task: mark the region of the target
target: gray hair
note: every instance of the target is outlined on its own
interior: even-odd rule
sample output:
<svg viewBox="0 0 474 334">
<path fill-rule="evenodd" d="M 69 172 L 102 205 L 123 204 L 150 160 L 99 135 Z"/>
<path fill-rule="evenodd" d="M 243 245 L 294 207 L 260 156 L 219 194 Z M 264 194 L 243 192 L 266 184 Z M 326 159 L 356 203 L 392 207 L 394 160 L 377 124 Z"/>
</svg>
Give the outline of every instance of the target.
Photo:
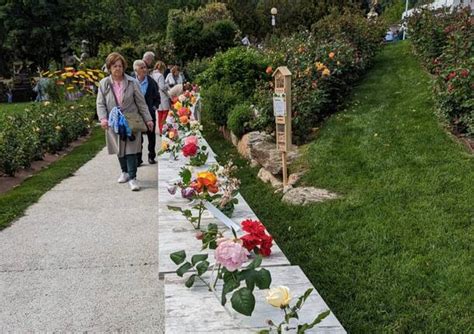
<svg viewBox="0 0 474 334">
<path fill-rule="evenodd" d="M 146 68 L 146 63 L 142 60 L 138 59 L 140 60 L 135 60 L 133 63 L 133 70 L 136 71 L 138 67 L 145 66 Z"/>
<path fill-rule="evenodd" d="M 143 58 L 143 59 L 147 59 L 149 58 L 154 59 L 155 57 L 155 56 L 154 52 L 150 51 L 148 51 L 144 53 Z"/>
</svg>

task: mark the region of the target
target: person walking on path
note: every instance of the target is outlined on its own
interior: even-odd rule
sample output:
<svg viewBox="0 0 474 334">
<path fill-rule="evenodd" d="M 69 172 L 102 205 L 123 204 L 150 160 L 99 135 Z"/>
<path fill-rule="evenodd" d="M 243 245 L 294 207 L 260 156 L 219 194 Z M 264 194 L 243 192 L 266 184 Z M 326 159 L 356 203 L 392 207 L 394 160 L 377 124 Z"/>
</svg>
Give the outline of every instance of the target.
<svg viewBox="0 0 474 334">
<path fill-rule="evenodd" d="M 158 86 L 151 76 L 147 74 L 148 70 L 146 64 L 143 60 L 137 60 L 133 63 L 133 67 L 135 74 L 135 76 L 139 83 L 141 92 L 144 96 L 150 114 L 153 120 L 153 130 L 146 133 L 148 140 L 148 160 L 149 164 L 155 164 L 156 150 L 155 148 L 156 144 L 155 127 L 156 129 L 156 119 L 155 110 L 159 109 L 160 101 L 160 95 L 158 90 Z M 142 150 L 137 155 L 138 167 L 143 163 Z M 142 135 L 142 144 L 143 142 L 143 133 Z"/>
<path fill-rule="evenodd" d="M 158 61 L 155 65 L 155 69 L 151 76 L 157 83 L 160 95 L 160 105 L 157 113 L 159 134 L 162 135 L 162 129 L 170 108 L 170 100 L 167 92 L 169 88 L 165 83 L 164 73 L 166 70 L 166 66 L 164 62 Z"/>
<path fill-rule="evenodd" d="M 184 76 L 180 71 L 180 69 L 178 65 L 176 65 L 172 67 L 171 72 L 167 75 L 165 79 L 165 83 L 171 88 L 178 84 L 183 84 L 185 81 Z"/>
<path fill-rule="evenodd" d="M 142 59 L 145 63 L 147 68 L 147 74 L 149 74 L 151 73 L 153 69 L 153 64 L 155 59 L 155 55 L 152 51 L 148 51 L 146 52 L 145 52 Z"/>
<path fill-rule="evenodd" d="M 136 180 L 137 168 L 137 154 L 141 149 L 141 133 L 139 132 L 134 136 L 128 137 L 122 139 L 119 134 L 115 133 L 113 128 L 109 127 L 108 118 L 109 114 L 115 107 L 119 107 L 123 114 L 132 113 L 137 113 L 142 117 L 151 132 L 153 129 L 153 120 L 149 112 L 145 99 L 140 90 L 138 82 L 133 78 L 125 74 L 127 63 L 123 56 L 116 52 L 113 52 L 107 56 L 106 65 L 110 75 L 100 81 L 96 104 L 97 108 L 97 113 L 102 128 L 106 130 L 106 141 L 109 154 L 117 154 L 122 172 L 118 180 L 119 183 L 123 183 L 128 182 L 132 191 L 138 191 L 140 188 Z"/>
</svg>

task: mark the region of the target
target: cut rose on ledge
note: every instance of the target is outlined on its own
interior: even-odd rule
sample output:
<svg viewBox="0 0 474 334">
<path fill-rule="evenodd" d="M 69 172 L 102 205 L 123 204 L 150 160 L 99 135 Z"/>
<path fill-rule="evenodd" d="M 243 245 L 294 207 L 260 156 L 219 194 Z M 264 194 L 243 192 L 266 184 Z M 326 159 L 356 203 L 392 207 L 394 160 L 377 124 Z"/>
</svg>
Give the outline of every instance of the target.
<svg viewBox="0 0 474 334">
<path fill-rule="evenodd" d="M 222 264 L 230 273 L 240 268 L 248 259 L 249 252 L 242 245 L 238 240 L 228 239 L 230 240 L 220 241 L 218 239 L 218 245 L 215 251 L 215 255 L 216 263 Z"/>
<path fill-rule="evenodd" d="M 271 248 L 273 243 L 273 239 L 270 235 L 266 233 L 266 228 L 260 221 L 248 219 L 241 223 L 242 230 L 249 233 L 239 238 L 242 240 L 244 248 L 250 251 L 255 251 L 259 254 L 265 257 L 269 256 L 271 253 Z"/>
</svg>

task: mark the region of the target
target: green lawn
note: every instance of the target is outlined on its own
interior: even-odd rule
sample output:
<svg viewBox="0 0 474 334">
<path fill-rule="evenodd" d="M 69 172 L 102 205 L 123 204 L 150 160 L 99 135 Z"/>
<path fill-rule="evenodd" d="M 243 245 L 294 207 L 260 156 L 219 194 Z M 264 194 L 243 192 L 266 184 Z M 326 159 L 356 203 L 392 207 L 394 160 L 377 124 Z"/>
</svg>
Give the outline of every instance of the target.
<svg viewBox="0 0 474 334">
<path fill-rule="evenodd" d="M 22 103 L 0 103 L 0 113 L 7 113 L 21 111 L 25 109 L 28 105 L 33 104 L 30 102 L 24 102 Z"/>
<path fill-rule="evenodd" d="M 221 159 L 234 158 L 242 167 L 237 174 L 242 180 L 241 193 L 267 227 L 292 263 L 301 266 L 314 285 L 347 330 L 353 333 L 413 332 L 461 333 L 474 332 L 474 229 L 474 158 L 444 130 L 435 115 L 429 78 L 412 55 L 409 43 L 399 43 L 385 48 L 377 58 L 376 64 L 350 97 L 347 109 L 326 121 L 315 141 L 309 145 L 306 158 L 311 169 L 302 182 L 343 194 L 342 199 L 301 208 L 282 204 L 270 188 L 255 179 L 257 171 L 236 157 L 236 151 L 214 131 L 208 130 L 206 137 Z"/>
<path fill-rule="evenodd" d="M 82 145 L 75 148 L 68 154 L 50 165 L 32 177 L 27 179 L 19 186 L 4 194 L 0 194 L 0 230 L 8 226 L 15 219 L 22 215 L 29 206 L 34 203 L 46 192 L 64 179 L 72 175 L 80 167 L 96 155 L 105 145 L 105 139 L 103 130 L 96 126 L 92 131 L 91 137 Z"/>
</svg>

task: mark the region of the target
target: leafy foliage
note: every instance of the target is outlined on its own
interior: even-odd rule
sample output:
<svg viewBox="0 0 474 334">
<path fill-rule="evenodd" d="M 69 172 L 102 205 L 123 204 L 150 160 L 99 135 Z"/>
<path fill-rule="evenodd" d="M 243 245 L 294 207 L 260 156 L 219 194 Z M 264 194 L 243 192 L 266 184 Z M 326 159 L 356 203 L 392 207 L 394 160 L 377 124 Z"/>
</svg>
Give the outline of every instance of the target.
<svg viewBox="0 0 474 334">
<path fill-rule="evenodd" d="M 235 105 L 239 103 L 243 99 L 240 93 L 230 85 L 222 85 L 218 83 L 215 83 L 202 90 L 202 96 L 203 104 L 205 104 L 206 111 L 209 115 L 215 124 L 219 126 L 223 126 L 227 124 L 227 118 L 229 113 Z"/>
<path fill-rule="evenodd" d="M 175 55 L 178 60 L 186 62 L 195 58 L 207 57 L 213 55 L 217 49 L 226 49 L 234 45 L 234 40 L 238 30 L 237 26 L 231 19 L 231 17 L 224 4 L 218 3 L 211 3 L 195 11 L 186 11 L 179 9 L 170 10 L 168 14 L 168 21 L 166 37 L 167 43 L 173 46 Z"/>
<path fill-rule="evenodd" d="M 431 72 L 436 75 L 433 85 L 440 115 L 450 121 L 456 132 L 474 135 L 474 63 L 474 22 L 468 9 L 456 9 L 451 13 L 424 10 L 414 15 L 410 20 L 410 37 L 413 42 L 416 52 Z"/>
<path fill-rule="evenodd" d="M 253 112 L 249 103 L 242 103 L 244 104 L 239 104 L 234 107 L 230 113 L 228 117 L 227 124 L 228 128 L 238 137 L 240 137 L 251 130 L 251 126 L 250 123 L 253 118 Z"/>
<path fill-rule="evenodd" d="M 95 114 L 94 99 L 87 98 L 76 104 L 59 104 L 53 103 L 33 104 L 21 112 L 0 115 L 0 171 L 13 176 L 20 168 L 29 167 L 32 161 L 41 159 L 46 152 L 54 153 L 64 148 L 71 142 L 89 131 Z"/>
</svg>

